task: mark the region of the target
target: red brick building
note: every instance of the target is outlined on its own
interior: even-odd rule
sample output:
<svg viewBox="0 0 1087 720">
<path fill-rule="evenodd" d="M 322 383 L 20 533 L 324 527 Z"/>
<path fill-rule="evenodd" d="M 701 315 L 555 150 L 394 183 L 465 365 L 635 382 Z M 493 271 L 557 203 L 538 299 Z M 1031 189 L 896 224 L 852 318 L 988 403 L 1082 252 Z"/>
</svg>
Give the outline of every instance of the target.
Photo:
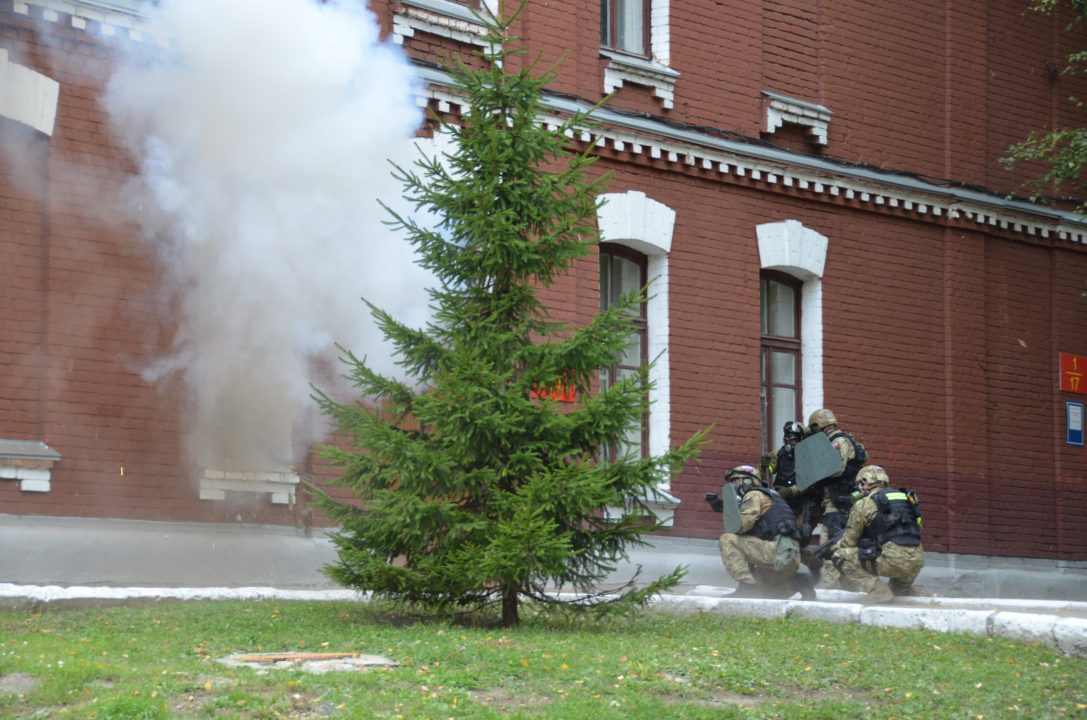
<svg viewBox="0 0 1087 720">
<path fill-rule="evenodd" d="M 666 0 L 608 0 L 608 4 L 536 1 L 520 16 L 520 35 L 547 63 L 567 55 L 547 102 L 556 117 L 615 93 L 597 116 L 602 127 L 574 139 L 598 146 L 598 169 L 615 173 L 600 220 L 604 244 L 550 293 L 556 311 L 583 322 L 600 307 L 602 257 L 617 280 L 634 268 L 653 281 L 643 340 L 645 357 L 660 357 L 646 443 L 650 450 L 716 423 L 702 462 L 672 480 L 673 538 L 714 538 L 721 530 L 701 495 L 719 489 L 724 467 L 756 460 L 767 442 L 778 445 L 782 423 L 830 407 L 893 478 L 922 496 L 926 550 L 960 558 L 1029 558 L 1031 565 L 1081 577 L 1087 565 L 1087 450 L 1068 443 L 1068 402 L 1083 402 L 1083 394 L 1061 390 L 1059 354 L 1087 356 L 1087 227 L 1071 209 L 1007 199 L 1038 167 L 1008 173 L 998 162 L 1009 146 L 1042 127 L 1085 126 L 1087 114 L 1067 98 L 1087 95 L 1083 82 L 1058 72 L 1079 38 L 1064 31 L 1068 18 L 1025 13 L 1025 2 L 932 0 L 883 7 L 862 2 L 696 2 L 679 6 Z M 120 43 L 158 47 L 138 2 L 3 0 L 0 4 L 0 132 L 4 136 L 0 188 L 0 441 L 0 538 L 37 525 L 91 531 L 74 519 L 259 526 L 280 538 L 312 523 L 291 473 L 215 475 L 185 459 L 186 394 L 180 380 L 152 385 L 135 368 L 150 355 L 167 353 L 178 321 L 169 299 L 155 300 L 161 270 L 118 198 L 137 169 L 99 103 Z M 482 29 L 464 6 L 444 0 L 373 1 L 383 35 L 419 62 L 421 104 L 455 119 L 460 101 L 433 56 L 441 48 L 467 53 L 480 49 Z M 39 576 L 11 570 L 0 581 L 39 581 Z M 294 447 L 296 469 L 305 461 L 304 447 Z"/>
</svg>

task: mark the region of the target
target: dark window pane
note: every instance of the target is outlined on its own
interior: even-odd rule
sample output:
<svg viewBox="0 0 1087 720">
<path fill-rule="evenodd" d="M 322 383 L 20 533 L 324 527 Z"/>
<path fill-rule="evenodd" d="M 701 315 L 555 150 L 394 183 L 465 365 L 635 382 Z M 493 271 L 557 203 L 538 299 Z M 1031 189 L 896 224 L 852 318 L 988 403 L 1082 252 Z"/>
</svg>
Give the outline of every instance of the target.
<svg viewBox="0 0 1087 720">
<path fill-rule="evenodd" d="M 612 256 L 600 254 L 600 310 L 605 312 L 610 306 L 611 270 Z"/>
<path fill-rule="evenodd" d="M 600 29 L 601 41 L 601 46 L 612 46 L 609 35 L 610 21 L 610 6 L 611 0 L 601 0 L 601 25 Z"/>
</svg>

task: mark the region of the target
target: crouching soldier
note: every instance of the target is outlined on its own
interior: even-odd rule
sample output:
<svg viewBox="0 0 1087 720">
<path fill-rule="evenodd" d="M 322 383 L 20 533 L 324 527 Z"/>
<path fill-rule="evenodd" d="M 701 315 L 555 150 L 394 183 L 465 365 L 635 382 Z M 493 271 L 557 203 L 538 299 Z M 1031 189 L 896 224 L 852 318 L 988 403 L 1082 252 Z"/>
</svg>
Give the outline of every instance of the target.
<svg viewBox="0 0 1087 720">
<path fill-rule="evenodd" d="M 921 543 L 921 519 L 915 495 L 903 489 L 889 489 L 889 477 L 880 466 L 866 466 L 857 474 L 857 482 L 864 496 L 852 507 L 844 533 L 832 557 L 842 573 L 844 589 L 867 592 L 861 603 L 876 604 L 891 601 L 895 595 L 911 595 L 914 580 L 924 565 L 924 555 Z M 880 576 L 889 577 L 889 586 L 880 581 Z"/>
<path fill-rule="evenodd" d="M 719 542 L 722 560 L 728 572 L 740 585 L 730 597 L 769 597 L 786 598 L 799 591 L 804 599 L 815 599 L 815 594 L 808 576 L 796 577 L 800 556 L 799 544 L 800 532 L 793 511 L 778 493 L 764 487 L 757 468 L 750 466 L 740 466 L 728 471 L 725 481 L 732 484 L 740 501 L 740 528 L 738 533 L 721 534 Z"/>
</svg>

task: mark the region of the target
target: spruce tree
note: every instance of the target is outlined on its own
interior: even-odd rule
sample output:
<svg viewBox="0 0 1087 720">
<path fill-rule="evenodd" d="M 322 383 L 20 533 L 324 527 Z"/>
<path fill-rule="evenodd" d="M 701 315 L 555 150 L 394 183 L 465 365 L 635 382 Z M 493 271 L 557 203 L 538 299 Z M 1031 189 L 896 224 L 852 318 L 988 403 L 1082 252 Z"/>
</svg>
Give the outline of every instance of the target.
<svg viewBox="0 0 1087 720">
<path fill-rule="evenodd" d="M 456 58 L 445 58 L 467 101 L 459 124 L 441 123 L 456 149 L 442 157 L 423 158 L 413 169 L 394 168 L 408 199 L 421 214 L 391 214 L 390 225 L 405 233 L 438 282 L 429 292 L 435 316 L 424 330 L 409 328 L 368 302 L 375 320 L 394 349 L 407 381 L 382 377 L 346 350 L 347 376 L 363 396 L 358 402 L 341 403 L 318 391 L 316 399 L 344 441 L 344 447 L 325 446 L 320 453 L 341 474 L 333 483 L 349 491 L 354 502 L 340 503 L 315 487 L 316 504 L 341 528 L 334 537 L 340 561 L 324 570 L 335 582 L 383 597 L 449 611 L 476 610 L 500 602 L 503 626 L 517 625 L 521 599 L 559 602 L 544 589 L 566 587 L 581 593 L 581 607 L 615 600 L 597 591 L 598 585 L 645 533 L 660 528 L 646 504 L 661 483 L 695 458 L 706 432 L 654 459 L 620 451 L 631 429 L 639 427 L 648 408 L 647 371 L 593 394 L 592 379 L 630 344 L 629 318 L 645 293 L 631 294 L 581 328 L 551 319 L 539 296 L 578 259 L 594 251 L 596 199 L 609 178 L 586 181 L 585 170 L 594 161 L 588 152 L 576 152 L 568 131 L 591 126 L 586 115 L 571 116 L 556 130 L 541 122 L 541 89 L 555 78 L 554 68 L 538 73 L 535 62 L 511 73 L 508 58 L 525 53 L 509 27 L 524 5 L 507 16 L 488 18 L 490 50 L 484 53 L 485 69 L 473 70 Z M 681 568 L 638 589 L 632 582 L 622 589 L 623 600 L 639 603 L 677 583 L 685 570 Z M 573 406 L 548 399 L 546 390 L 560 387 L 577 392 Z M 626 509 L 620 520 L 605 514 L 608 507 Z"/>
</svg>

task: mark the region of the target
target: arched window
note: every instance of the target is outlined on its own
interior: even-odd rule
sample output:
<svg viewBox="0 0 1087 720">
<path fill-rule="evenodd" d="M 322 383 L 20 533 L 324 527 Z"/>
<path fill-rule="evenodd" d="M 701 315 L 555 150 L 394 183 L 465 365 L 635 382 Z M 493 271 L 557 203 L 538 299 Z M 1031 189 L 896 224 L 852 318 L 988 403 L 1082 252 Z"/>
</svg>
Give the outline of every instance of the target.
<svg viewBox="0 0 1087 720">
<path fill-rule="evenodd" d="M 785 422 L 791 419 L 800 421 L 813 411 L 823 406 L 823 362 L 822 279 L 828 247 L 828 238 L 793 219 L 757 225 L 762 285 L 762 346 L 763 450 L 775 449 L 781 440 L 780 432 Z M 795 379 L 792 385 L 776 382 L 773 361 L 777 356 L 779 376 L 787 379 L 790 360 L 779 356 L 792 354 Z M 787 418 L 789 389 L 798 399 L 793 418 Z M 787 312 L 792 307 L 792 335 L 788 331 Z M 793 304 L 784 299 L 788 293 L 782 286 L 792 290 Z"/>
<path fill-rule="evenodd" d="M 764 271 L 760 277 L 760 298 L 762 449 L 763 453 L 776 449 L 781 442 L 781 431 L 784 423 L 800 419 L 801 377 L 800 297 L 802 284 L 795 278 L 783 273 Z"/>
<path fill-rule="evenodd" d="M 600 309 L 604 311 L 618 304 L 621 297 L 640 290 L 647 285 L 647 258 L 642 254 L 615 243 L 604 243 L 600 246 Z M 602 369 L 600 375 L 601 391 L 628 377 L 637 376 L 642 365 L 648 361 L 648 323 L 645 302 L 632 309 L 629 319 L 631 329 L 630 338 L 632 345 L 623 352 L 610 367 Z M 616 449 L 621 453 L 644 457 L 648 455 L 648 417 L 645 416 L 639 426 L 629 429 L 623 448 Z"/>
</svg>

